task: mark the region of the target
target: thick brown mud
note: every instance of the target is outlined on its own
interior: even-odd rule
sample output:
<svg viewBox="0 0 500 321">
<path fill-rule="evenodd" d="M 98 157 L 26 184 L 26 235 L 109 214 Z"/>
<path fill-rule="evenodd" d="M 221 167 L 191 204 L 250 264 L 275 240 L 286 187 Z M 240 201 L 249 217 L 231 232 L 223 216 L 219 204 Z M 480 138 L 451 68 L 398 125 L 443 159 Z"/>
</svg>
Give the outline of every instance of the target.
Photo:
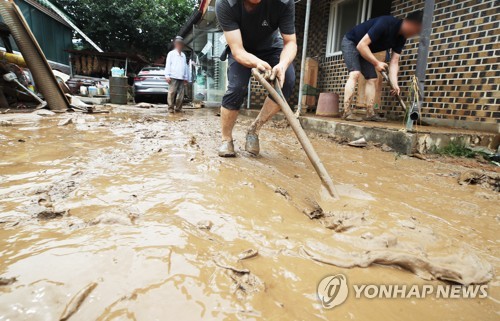
<svg viewBox="0 0 500 321">
<path fill-rule="evenodd" d="M 357 149 L 341 145 L 320 137 L 313 137 L 312 141 L 343 195 L 339 202 L 326 201 L 318 179 L 290 129 L 279 123 L 265 127 L 261 135 L 262 155 L 256 158 L 243 153 L 245 127 L 251 121 L 242 117 L 235 129 L 238 158 L 218 159 L 216 152 L 219 141 L 219 119 L 213 110 L 189 111 L 181 116 L 166 116 L 162 110 L 121 108 L 106 115 L 77 115 L 68 123 L 66 115 L 47 117 L 25 115 L 3 120 L 9 124 L 0 129 L 0 320 L 335 320 L 498 320 L 500 294 L 497 273 L 499 265 L 498 226 L 500 218 L 498 193 L 479 185 L 459 185 L 456 179 L 468 168 L 439 162 L 428 162 L 374 149 Z M 316 287 L 324 276 L 345 273 L 350 284 L 442 284 L 449 281 L 462 284 L 488 283 L 489 298 L 479 299 L 356 299 L 353 292 L 344 304 L 331 310 L 324 310 L 316 296 Z M 322 207 L 315 212 L 314 202 Z"/>
</svg>

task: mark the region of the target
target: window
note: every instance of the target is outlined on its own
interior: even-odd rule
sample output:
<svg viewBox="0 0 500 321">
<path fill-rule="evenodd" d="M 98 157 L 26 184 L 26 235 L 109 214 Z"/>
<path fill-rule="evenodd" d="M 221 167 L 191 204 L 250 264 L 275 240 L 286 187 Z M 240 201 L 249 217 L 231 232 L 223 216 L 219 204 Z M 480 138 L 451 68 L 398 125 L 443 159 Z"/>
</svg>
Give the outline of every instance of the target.
<svg viewBox="0 0 500 321">
<path fill-rule="evenodd" d="M 345 34 L 355 26 L 360 23 L 370 19 L 372 11 L 373 0 L 335 0 L 331 3 L 330 10 L 327 45 L 326 50 L 326 57 L 341 54 L 341 41 Z M 381 2 L 391 2 L 385 0 Z M 390 12 L 384 13 L 389 14 Z"/>
</svg>

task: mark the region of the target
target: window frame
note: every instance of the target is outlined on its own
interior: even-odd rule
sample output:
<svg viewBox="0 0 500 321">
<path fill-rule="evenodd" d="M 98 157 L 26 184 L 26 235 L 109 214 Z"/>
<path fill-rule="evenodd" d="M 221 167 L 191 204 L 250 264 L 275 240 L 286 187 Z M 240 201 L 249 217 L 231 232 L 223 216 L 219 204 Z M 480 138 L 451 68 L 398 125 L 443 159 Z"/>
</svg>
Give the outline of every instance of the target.
<svg viewBox="0 0 500 321">
<path fill-rule="evenodd" d="M 334 0 L 330 2 L 329 18 L 326 49 L 325 52 L 326 57 L 340 56 L 342 53 L 340 50 L 335 52 L 333 47 L 337 41 L 336 36 L 337 38 L 338 20 L 338 6 L 342 3 L 349 0 Z M 355 24 L 357 25 L 370 19 L 372 10 L 373 0 L 358 0 L 361 4 L 361 12 L 358 12 L 358 19 Z M 340 37 L 344 37 L 341 34 Z"/>
</svg>

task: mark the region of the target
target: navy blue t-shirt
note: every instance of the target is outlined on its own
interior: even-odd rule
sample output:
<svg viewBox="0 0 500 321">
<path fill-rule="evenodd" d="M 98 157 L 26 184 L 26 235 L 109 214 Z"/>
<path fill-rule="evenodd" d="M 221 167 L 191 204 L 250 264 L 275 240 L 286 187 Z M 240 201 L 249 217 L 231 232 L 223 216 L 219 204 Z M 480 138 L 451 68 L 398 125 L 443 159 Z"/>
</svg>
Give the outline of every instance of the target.
<svg viewBox="0 0 500 321">
<path fill-rule="evenodd" d="M 391 49 L 400 55 L 402 51 L 407 39 L 403 36 L 399 34 L 401 25 L 403 21 L 391 16 L 382 16 L 371 19 L 355 27 L 346 34 L 347 39 L 351 40 L 357 45 L 366 34 L 368 34 L 372 42 L 369 47 L 373 53 L 384 51 Z"/>
</svg>

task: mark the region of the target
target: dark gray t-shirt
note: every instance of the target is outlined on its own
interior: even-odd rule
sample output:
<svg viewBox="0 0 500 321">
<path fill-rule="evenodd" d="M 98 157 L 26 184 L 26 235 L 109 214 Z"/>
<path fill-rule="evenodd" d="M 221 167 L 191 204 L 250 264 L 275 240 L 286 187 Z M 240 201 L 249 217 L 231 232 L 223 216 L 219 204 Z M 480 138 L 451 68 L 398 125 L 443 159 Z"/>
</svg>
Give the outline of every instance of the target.
<svg viewBox="0 0 500 321">
<path fill-rule="evenodd" d="M 217 0 L 216 5 L 216 12 L 219 23 L 224 31 L 232 31 L 240 29 L 245 50 L 251 53 L 261 53 L 267 51 L 271 48 L 283 48 L 283 40 L 279 32 L 288 35 L 295 34 L 295 5 L 294 0 L 262 0 L 260 4 L 251 12 L 247 12 L 243 3 L 244 0 Z"/>
</svg>

